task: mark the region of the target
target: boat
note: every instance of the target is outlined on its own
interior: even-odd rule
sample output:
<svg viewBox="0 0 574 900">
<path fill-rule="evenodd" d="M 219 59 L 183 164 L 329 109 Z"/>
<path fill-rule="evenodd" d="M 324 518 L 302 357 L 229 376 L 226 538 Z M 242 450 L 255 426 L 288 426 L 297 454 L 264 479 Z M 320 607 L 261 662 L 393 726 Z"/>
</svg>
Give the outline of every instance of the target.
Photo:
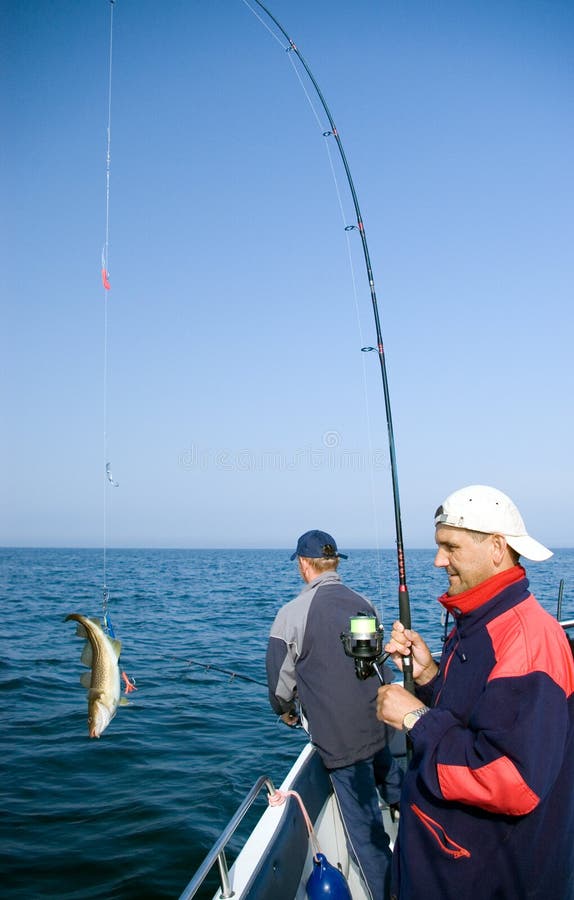
<svg viewBox="0 0 574 900">
<path fill-rule="evenodd" d="M 269 775 L 261 775 L 246 796 L 181 894 L 179 900 L 190 900 L 198 895 L 215 865 L 219 868 L 220 887 L 213 896 L 213 900 L 233 897 L 240 900 L 304 900 L 307 896 L 306 885 L 316 866 L 315 855 L 303 814 L 295 797 L 289 796 L 282 805 L 268 805 L 229 869 L 226 852 L 243 819 L 264 790 L 271 799 L 278 791 Z M 342 823 L 329 777 L 317 751 L 309 741 L 304 747 L 279 788 L 280 795 L 293 791 L 299 795 L 311 822 L 317 842 L 324 857 L 344 876 L 353 900 L 370 900 L 370 895 L 361 879 L 358 868 L 347 847 Z M 398 817 L 381 799 L 381 809 L 385 828 L 393 846 L 398 828 Z M 407 765 L 407 750 L 405 736 L 399 732 L 393 732 L 390 744 L 392 752 L 402 766 Z M 574 619 L 561 621 L 574 656 Z M 328 897 L 344 896 L 326 891 L 321 896 Z"/>
<path fill-rule="evenodd" d="M 247 813 L 263 791 L 271 799 L 278 793 L 272 780 L 266 775 L 260 775 L 180 896 L 180 900 L 189 900 L 198 895 L 212 869 L 217 865 L 219 869 L 220 887 L 213 898 L 235 898 L 241 900 L 303 900 L 307 897 L 306 885 L 317 864 L 303 813 L 297 799 L 291 795 L 280 805 L 268 805 L 248 837 L 232 866 L 228 868 L 226 852 L 229 844 Z M 312 824 L 314 835 L 321 853 L 345 878 L 353 900 L 370 900 L 370 894 L 362 880 L 358 868 L 347 847 L 343 826 L 329 777 L 316 748 L 308 741 L 278 789 L 280 797 L 290 791 L 298 793 Z M 383 821 L 392 846 L 396 838 L 399 817 L 381 799 Z M 394 732 L 390 748 L 402 764 L 406 764 L 406 744 L 403 734 Z M 344 896 L 325 892 L 323 896 Z"/>
</svg>

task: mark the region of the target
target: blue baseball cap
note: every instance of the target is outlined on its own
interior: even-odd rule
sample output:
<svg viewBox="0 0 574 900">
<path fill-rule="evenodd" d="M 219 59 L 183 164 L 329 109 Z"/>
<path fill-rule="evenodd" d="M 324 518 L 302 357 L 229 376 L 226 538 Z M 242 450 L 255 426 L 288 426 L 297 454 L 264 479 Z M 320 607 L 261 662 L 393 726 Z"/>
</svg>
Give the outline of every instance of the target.
<svg viewBox="0 0 574 900">
<path fill-rule="evenodd" d="M 338 552 L 336 543 L 333 537 L 328 533 L 318 530 L 312 530 L 305 533 L 299 537 L 296 550 L 289 559 L 294 560 L 297 556 L 314 559 L 329 559 L 340 558 L 347 559 L 347 555 Z"/>
</svg>

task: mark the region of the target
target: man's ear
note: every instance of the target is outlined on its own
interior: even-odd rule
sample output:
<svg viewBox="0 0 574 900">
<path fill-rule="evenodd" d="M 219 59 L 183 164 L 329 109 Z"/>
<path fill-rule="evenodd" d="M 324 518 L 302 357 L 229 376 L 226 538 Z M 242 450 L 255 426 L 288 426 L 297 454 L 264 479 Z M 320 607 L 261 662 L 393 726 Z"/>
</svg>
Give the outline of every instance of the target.
<svg viewBox="0 0 574 900">
<path fill-rule="evenodd" d="M 497 567 L 501 565 L 507 552 L 508 546 L 506 539 L 502 534 L 494 534 L 491 536 L 493 551 L 493 561 Z"/>
</svg>

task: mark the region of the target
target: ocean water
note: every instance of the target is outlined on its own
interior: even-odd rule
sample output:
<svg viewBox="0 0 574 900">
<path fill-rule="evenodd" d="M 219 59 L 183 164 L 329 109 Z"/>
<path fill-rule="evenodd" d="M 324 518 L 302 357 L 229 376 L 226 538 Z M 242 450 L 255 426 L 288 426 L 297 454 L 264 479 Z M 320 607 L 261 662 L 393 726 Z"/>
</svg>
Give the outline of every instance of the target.
<svg viewBox="0 0 574 900">
<path fill-rule="evenodd" d="M 2 896 L 9 898 L 57 898 L 61 900 L 177 898 L 258 775 L 267 773 L 278 785 L 297 755 L 306 737 L 277 723 L 269 707 L 265 687 L 202 667 L 211 664 L 265 682 L 264 659 L 268 631 L 278 607 L 297 593 L 301 583 L 287 551 L 116 550 L 107 552 L 107 583 L 110 590 L 109 610 L 116 635 L 123 641 L 122 666 L 138 683 L 129 706 L 122 707 L 100 740 L 88 739 L 86 691 L 79 685 L 81 640 L 75 636 L 75 623 L 63 621 L 71 611 L 94 617 L 102 612 L 103 554 L 98 550 L 0 549 L 2 605 L 2 650 L 0 659 L 1 725 L 0 842 Z M 397 602 L 395 551 L 355 551 L 339 570 L 346 582 L 375 601 L 386 627 L 394 621 Z M 413 625 L 436 647 L 440 646 L 440 608 L 435 599 L 445 588 L 444 574 L 432 568 L 432 550 L 407 552 L 407 575 L 411 596 Z M 574 550 L 559 550 L 549 562 L 527 566 L 532 590 L 547 609 L 555 615 L 559 580 L 564 579 L 563 618 L 574 618 Z M 231 857 L 265 806 L 261 797 L 231 847 Z M 211 897 L 218 884 L 215 874 L 199 897 Z"/>
</svg>

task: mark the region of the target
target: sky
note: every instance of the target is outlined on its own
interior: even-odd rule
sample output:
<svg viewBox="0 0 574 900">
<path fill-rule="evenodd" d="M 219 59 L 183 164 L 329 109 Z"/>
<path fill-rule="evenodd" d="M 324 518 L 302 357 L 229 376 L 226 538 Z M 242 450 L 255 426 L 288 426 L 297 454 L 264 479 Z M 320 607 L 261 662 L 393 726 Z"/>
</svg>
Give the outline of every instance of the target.
<svg viewBox="0 0 574 900">
<path fill-rule="evenodd" d="M 313 527 L 333 532 L 341 547 L 394 547 L 395 537 L 385 408 L 377 353 L 360 353 L 377 339 L 359 234 L 348 185 L 317 96 L 308 101 L 283 38 L 267 19 L 270 32 L 240 0 L 103 0 L 22 0 L 1 5 L 2 215 L 2 409 L 0 546 L 293 547 L 298 534 Z M 574 546 L 573 419 L 573 67 L 574 5 L 568 0 L 269 0 L 271 10 L 297 44 L 324 94 L 345 149 L 365 225 L 381 320 L 393 420 L 405 547 L 433 546 L 432 513 L 447 494 L 465 484 L 490 483 L 514 498 L 532 535 L 552 547 Z M 103 289 L 99 267 L 106 247 L 111 290 Z M 109 196 L 106 160 L 110 109 Z"/>
</svg>

